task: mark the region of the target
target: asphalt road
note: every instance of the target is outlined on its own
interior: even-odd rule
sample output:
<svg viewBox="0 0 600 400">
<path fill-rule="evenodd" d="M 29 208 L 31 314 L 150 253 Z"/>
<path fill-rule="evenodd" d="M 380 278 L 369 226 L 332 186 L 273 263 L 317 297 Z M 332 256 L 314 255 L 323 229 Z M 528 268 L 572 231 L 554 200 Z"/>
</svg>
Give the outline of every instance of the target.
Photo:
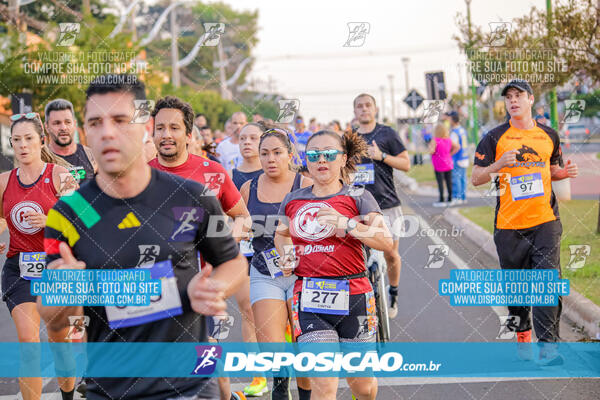
<svg viewBox="0 0 600 400">
<path fill-rule="evenodd" d="M 447 278 L 451 268 L 485 268 L 498 267 L 494 260 L 442 218 L 443 209 L 431 207 L 436 198 L 404 195 L 402 200 L 405 214 L 420 216 L 418 234 L 400 241 L 400 252 L 403 260 L 401 280 L 399 290 L 399 315 L 391 322 L 392 340 L 402 342 L 494 342 L 499 329 L 499 310 L 488 307 L 455 307 L 450 305 L 447 299 L 438 295 L 437 288 L 439 279 Z M 584 400 L 600 398 L 600 379 L 545 379 L 443 378 L 435 379 L 395 378 L 383 379 L 379 380 L 379 399 L 400 399 L 423 400 L 444 399 L 499 400 L 512 399 L 545 400 L 549 399 Z M 453 255 L 446 258 L 441 268 L 425 268 L 429 255 L 429 245 L 448 245 Z M 0 341 L 16 341 L 16 332 L 6 308 L 3 303 L 0 307 Z M 235 322 L 228 340 L 241 341 L 241 318 L 234 300 L 230 300 L 228 309 Z M 18 387 L 15 379 L 0 379 L 0 399 L 17 399 Z M 561 323 L 561 335 L 565 341 L 576 341 L 583 338 L 564 317 Z M 61 399 L 55 379 L 46 379 L 43 399 Z M 338 393 L 339 399 L 351 399 L 351 394 L 346 384 L 342 379 Z M 249 379 L 232 379 L 233 390 L 240 390 L 248 383 Z M 470 205 L 490 204 L 494 199 L 470 199 Z M 7 240 L 5 232 L 0 239 Z M 297 398 L 295 389 L 292 395 Z"/>
</svg>

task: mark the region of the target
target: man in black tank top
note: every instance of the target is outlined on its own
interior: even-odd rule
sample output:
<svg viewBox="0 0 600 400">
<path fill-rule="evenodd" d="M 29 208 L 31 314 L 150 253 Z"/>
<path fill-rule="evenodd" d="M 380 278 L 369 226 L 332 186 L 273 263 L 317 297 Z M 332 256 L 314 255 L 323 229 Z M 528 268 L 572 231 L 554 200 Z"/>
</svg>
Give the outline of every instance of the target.
<svg viewBox="0 0 600 400">
<path fill-rule="evenodd" d="M 92 179 L 97 168 L 95 161 L 91 153 L 90 149 L 74 141 L 74 136 L 77 125 L 76 119 L 74 115 L 73 105 L 68 101 L 63 99 L 54 99 L 45 106 L 45 126 L 50 138 L 49 143 L 49 147 L 52 152 L 64 159 L 72 165 L 70 171 L 80 185 Z"/>
</svg>

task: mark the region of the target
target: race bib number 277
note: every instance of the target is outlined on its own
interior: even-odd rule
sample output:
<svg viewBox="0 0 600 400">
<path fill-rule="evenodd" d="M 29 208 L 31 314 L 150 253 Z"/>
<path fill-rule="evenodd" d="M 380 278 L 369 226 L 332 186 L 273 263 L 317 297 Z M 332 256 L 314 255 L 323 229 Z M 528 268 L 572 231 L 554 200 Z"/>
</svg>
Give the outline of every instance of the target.
<svg viewBox="0 0 600 400">
<path fill-rule="evenodd" d="M 349 315 L 349 280 L 339 280 L 319 278 L 308 278 L 304 277 L 302 285 L 301 310 L 307 312 L 342 315 Z"/>
</svg>

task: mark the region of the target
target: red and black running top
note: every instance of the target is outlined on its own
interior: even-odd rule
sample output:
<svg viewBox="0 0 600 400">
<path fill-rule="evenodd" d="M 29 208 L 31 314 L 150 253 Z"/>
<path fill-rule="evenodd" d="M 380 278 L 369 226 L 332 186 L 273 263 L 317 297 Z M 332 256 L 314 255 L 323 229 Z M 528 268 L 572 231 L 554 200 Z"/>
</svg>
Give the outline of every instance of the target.
<svg viewBox="0 0 600 400">
<path fill-rule="evenodd" d="M 9 258 L 14 256 L 21 252 L 44 252 L 44 229 L 31 226 L 26 220 L 24 216 L 27 212 L 33 211 L 47 215 L 58 199 L 57 192 L 52 179 L 54 164 L 46 164 L 39 178 L 32 184 L 26 185 L 21 182 L 18 175 L 18 169 L 12 170 L 4 193 L 2 202 L 4 216 L 9 230 L 10 240 L 7 256 Z"/>
<path fill-rule="evenodd" d="M 312 192 L 312 186 L 297 190 L 290 193 L 284 198 L 279 211 L 279 215 L 285 215 L 293 243 L 296 247 L 296 254 L 299 258 L 299 263 L 294 272 L 298 277 L 333 277 L 353 275 L 364 272 L 366 268 L 366 252 L 362 243 L 354 237 L 331 226 L 323 226 L 318 223 L 316 214 L 323 207 L 332 207 L 344 216 L 363 222 L 369 213 L 381 213 L 380 209 L 372 194 L 366 190 L 359 196 L 352 196 L 349 192 L 351 188 L 344 184 L 342 188 L 338 193 L 324 197 L 317 197 Z M 369 280 L 365 277 L 350 280 L 350 294 L 362 294 L 372 290 Z M 301 285 L 300 279 L 295 285 Z"/>
</svg>

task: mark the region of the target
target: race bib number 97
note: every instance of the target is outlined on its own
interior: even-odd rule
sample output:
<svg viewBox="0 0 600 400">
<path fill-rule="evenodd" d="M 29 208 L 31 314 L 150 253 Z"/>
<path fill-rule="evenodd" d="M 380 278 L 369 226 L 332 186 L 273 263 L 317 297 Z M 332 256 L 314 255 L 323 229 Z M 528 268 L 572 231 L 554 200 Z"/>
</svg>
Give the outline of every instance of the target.
<svg viewBox="0 0 600 400">
<path fill-rule="evenodd" d="M 522 200 L 542 196 L 544 195 L 544 191 L 541 173 L 534 173 L 510 178 L 510 185 L 512 197 L 514 201 Z"/>
</svg>

